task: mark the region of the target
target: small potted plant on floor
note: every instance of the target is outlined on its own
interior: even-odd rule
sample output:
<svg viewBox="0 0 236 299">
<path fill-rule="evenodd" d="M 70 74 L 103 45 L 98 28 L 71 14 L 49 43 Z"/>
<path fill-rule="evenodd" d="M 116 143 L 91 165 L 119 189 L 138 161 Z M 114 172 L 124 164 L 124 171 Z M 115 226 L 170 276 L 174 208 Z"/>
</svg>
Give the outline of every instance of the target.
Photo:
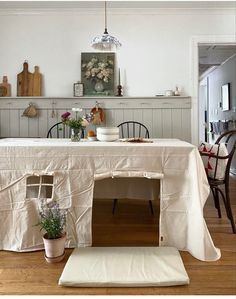
<svg viewBox="0 0 236 299">
<path fill-rule="evenodd" d="M 64 258 L 65 252 L 65 247 L 66 235 L 65 231 L 66 217 L 66 211 L 59 208 L 59 203 L 54 200 L 49 203 L 42 201 L 40 212 L 39 211 L 40 216 L 40 220 L 38 224 L 41 228 L 40 230 L 44 230 L 46 232 L 43 237 L 44 244 L 45 250 L 45 258 L 49 263 L 60 262 Z"/>
</svg>

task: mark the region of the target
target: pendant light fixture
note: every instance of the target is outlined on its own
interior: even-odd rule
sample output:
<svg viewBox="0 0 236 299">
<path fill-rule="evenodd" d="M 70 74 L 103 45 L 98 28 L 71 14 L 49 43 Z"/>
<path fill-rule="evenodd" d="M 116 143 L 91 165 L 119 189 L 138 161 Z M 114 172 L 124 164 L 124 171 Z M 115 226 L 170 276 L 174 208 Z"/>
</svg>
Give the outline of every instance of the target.
<svg viewBox="0 0 236 299">
<path fill-rule="evenodd" d="M 117 48 L 121 46 L 121 44 L 117 38 L 110 35 L 109 34 L 107 30 L 107 4 L 105 0 L 105 27 L 104 34 L 103 34 L 100 36 L 93 37 L 92 44 L 91 44 L 94 49 L 101 50 L 112 50 Z"/>
</svg>

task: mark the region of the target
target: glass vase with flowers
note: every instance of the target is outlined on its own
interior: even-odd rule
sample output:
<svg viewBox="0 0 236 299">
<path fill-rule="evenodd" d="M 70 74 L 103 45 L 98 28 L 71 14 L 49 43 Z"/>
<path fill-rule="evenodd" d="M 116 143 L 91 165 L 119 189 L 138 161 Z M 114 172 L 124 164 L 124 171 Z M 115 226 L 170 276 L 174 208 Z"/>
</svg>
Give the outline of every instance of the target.
<svg viewBox="0 0 236 299">
<path fill-rule="evenodd" d="M 72 111 L 75 112 L 75 116 L 74 118 L 70 117 L 71 115 L 71 113 L 70 112 L 66 112 L 61 115 L 62 121 L 63 123 L 71 128 L 71 141 L 75 142 L 80 141 L 83 131 L 86 127 L 91 122 L 92 118 L 92 114 L 87 114 L 81 117 L 80 115 L 79 117 L 79 112 L 83 112 L 81 108 L 72 108 Z"/>
</svg>

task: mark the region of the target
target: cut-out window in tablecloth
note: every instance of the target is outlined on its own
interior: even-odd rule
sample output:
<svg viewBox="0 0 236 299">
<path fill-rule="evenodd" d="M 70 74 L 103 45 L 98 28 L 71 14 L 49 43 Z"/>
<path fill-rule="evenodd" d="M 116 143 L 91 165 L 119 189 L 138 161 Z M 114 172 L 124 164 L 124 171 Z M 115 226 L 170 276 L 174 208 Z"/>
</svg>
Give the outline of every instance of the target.
<svg viewBox="0 0 236 299">
<path fill-rule="evenodd" d="M 44 198 L 51 199 L 53 194 L 53 181 L 54 177 L 51 175 L 42 175 L 38 176 L 34 175 L 28 177 L 26 183 L 26 198 Z"/>
</svg>

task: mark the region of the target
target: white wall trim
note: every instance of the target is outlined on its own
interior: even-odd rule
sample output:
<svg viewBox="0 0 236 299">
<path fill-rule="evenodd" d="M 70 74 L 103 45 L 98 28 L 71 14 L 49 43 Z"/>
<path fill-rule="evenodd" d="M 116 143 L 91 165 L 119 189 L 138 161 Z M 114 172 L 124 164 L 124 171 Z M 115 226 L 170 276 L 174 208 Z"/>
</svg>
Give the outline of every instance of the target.
<svg viewBox="0 0 236 299">
<path fill-rule="evenodd" d="M 108 8 L 108 15 L 235 15 L 235 9 L 231 8 L 169 8 L 127 8 L 123 9 L 119 8 Z M 0 16 L 14 16 L 21 15 L 19 16 L 36 15 L 82 15 L 103 15 L 104 12 L 103 8 L 59 8 L 55 7 L 56 8 L 0 8 Z"/>
<path fill-rule="evenodd" d="M 236 35 L 219 35 L 217 36 L 192 36 L 191 41 L 190 52 L 191 50 L 190 57 L 190 68 L 191 66 L 190 74 L 191 90 L 192 90 L 191 94 L 192 98 L 192 113 L 191 117 L 192 123 L 192 143 L 198 146 L 200 141 L 199 136 L 199 78 L 198 55 L 198 48 L 199 44 L 212 44 L 210 43 L 217 44 L 229 45 L 236 44 Z"/>
</svg>

